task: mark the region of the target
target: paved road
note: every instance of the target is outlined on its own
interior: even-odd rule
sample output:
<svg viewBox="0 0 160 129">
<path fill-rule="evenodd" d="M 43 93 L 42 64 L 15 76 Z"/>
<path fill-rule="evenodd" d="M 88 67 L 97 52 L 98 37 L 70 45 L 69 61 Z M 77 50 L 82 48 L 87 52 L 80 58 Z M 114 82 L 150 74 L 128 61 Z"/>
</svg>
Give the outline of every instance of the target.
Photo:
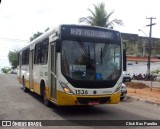
<svg viewBox="0 0 160 129">
<path fill-rule="evenodd" d="M 61 108 L 53 106 L 49 108 L 44 105 L 43 106 L 43 102 L 40 97 L 32 93 L 24 93 L 21 88 L 21 85 L 17 83 L 16 76 L 14 75 L 4 74 L 0 74 L 0 120 L 69 120 L 67 121 L 74 120 L 129 120 L 160 120 L 160 108 L 159 106 L 133 100 L 126 100 L 116 105 L 102 105 L 94 106 L 86 107 L 88 106 L 82 107 L 61 107 Z M 80 122 L 76 122 L 77 126 L 56 126 L 52 127 L 44 126 L 48 129 L 76 129 L 102 129 L 110 128 L 115 129 L 126 129 L 131 128 L 136 129 L 143 128 L 145 127 L 134 126 L 130 127 L 122 126 L 109 127 L 99 126 L 82 126 Z M 12 129 L 28 129 L 27 127 L 12 127 Z M 152 129 L 156 128 L 159 129 L 159 127 L 146 127 L 147 129 L 154 128 Z M 9 127 L 0 127 L 0 129 L 10 129 Z M 39 127 L 38 128 L 43 129 L 45 127 Z M 37 128 L 36 127 L 31 127 L 31 129 Z"/>
</svg>

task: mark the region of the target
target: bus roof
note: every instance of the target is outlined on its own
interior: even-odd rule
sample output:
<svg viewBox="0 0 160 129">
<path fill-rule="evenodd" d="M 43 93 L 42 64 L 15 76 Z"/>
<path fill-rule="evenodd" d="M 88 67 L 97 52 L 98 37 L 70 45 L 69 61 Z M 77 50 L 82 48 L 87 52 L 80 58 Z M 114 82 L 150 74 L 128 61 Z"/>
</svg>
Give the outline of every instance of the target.
<svg viewBox="0 0 160 129">
<path fill-rule="evenodd" d="M 96 26 L 83 25 L 69 24 L 62 24 L 58 26 L 58 29 L 53 28 L 48 30 L 48 31 L 45 32 L 41 35 L 32 41 L 26 46 L 19 51 L 20 52 L 30 47 L 31 45 L 36 44 L 40 41 L 44 40 L 45 39 L 56 32 L 59 32 L 57 33 L 61 32 L 61 28 L 65 26 L 68 27 L 72 27 L 85 28 L 94 29 L 107 30 L 111 32 L 115 32 L 119 33 L 119 31 L 114 30 L 102 27 Z"/>
</svg>

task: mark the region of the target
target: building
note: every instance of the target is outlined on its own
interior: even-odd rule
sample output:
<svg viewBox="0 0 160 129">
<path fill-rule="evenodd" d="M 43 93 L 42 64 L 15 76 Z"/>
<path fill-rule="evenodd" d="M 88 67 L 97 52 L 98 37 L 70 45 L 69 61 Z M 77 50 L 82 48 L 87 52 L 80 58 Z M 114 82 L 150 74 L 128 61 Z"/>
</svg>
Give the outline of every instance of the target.
<svg viewBox="0 0 160 129">
<path fill-rule="evenodd" d="M 123 49 L 126 49 L 127 61 L 127 72 L 131 74 L 131 75 L 136 74 L 140 74 L 138 73 L 145 74 L 147 73 L 148 55 L 148 48 L 149 38 L 147 37 L 138 36 L 138 34 L 121 33 L 123 46 Z M 160 69 L 160 39 L 158 38 L 152 38 L 151 41 L 151 56 L 150 69 L 151 71 L 156 69 Z"/>
<path fill-rule="evenodd" d="M 138 34 L 137 34 L 121 33 L 122 38 L 123 48 L 126 49 L 126 54 L 129 55 L 137 56 L 142 57 L 147 57 L 148 55 L 148 48 L 149 38 L 147 37 L 138 36 Z M 152 50 L 151 56 L 154 57 L 160 57 L 160 39 L 158 38 L 152 38 L 151 41 L 151 52 Z"/>
<path fill-rule="evenodd" d="M 147 70 L 148 58 L 146 57 L 139 57 L 131 56 L 127 56 L 127 72 L 131 74 L 131 75 L 136 74 L 147 74 Z M 152 71 L 156 69 L 160 69 L 160 59 L 158 58 L 152 57 L 151 60 L 150 67 L 151 65 L 150 70 Z"/>
</svg>

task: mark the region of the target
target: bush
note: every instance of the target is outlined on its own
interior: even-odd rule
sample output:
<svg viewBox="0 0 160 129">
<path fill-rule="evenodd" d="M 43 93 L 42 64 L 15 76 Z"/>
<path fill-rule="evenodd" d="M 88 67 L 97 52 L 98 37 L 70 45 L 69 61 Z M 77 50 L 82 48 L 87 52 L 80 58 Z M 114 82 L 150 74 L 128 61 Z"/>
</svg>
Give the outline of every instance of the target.
<svg viewBox="0 0 160 129">
<path fill-rule="evenodd" d="M 8 73 L 11 69 L 9 67 L 5 67 L 0 70 L 4 73 Z"/>
</svg>

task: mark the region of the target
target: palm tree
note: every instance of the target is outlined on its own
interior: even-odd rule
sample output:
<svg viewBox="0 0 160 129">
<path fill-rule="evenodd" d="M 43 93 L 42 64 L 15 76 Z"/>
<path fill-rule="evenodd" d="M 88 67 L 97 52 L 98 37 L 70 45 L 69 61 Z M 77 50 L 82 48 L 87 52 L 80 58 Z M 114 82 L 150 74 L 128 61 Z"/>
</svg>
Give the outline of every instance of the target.
<svg viewBox="0 0 160 129">
<path fill-rule="evenodd" d="M 91 16 L 85 17 L 80 18 L 79 21 L 80 22 L 85 22 L 90 25 L 95 26 L 99 26 L 109 28 L 113 28 L 115 23 L 119 25 L 122 25 L 123 24 L 122 20 L 116 19 L 115 19 L 111 21 L 109 21 L 109 20 L 111 16 L 114 12 L 115 11 L 113 11 L 108 14 L 105 10 L 105 5 L 102 1 L 102 3 L 98 4 L 98 6 L 97 6 L 93 4 L 95 8 L 94 8 L 95 10 L 93 11 L 90 9 L 87 10 L 91 13 Z"/>
</svg>

